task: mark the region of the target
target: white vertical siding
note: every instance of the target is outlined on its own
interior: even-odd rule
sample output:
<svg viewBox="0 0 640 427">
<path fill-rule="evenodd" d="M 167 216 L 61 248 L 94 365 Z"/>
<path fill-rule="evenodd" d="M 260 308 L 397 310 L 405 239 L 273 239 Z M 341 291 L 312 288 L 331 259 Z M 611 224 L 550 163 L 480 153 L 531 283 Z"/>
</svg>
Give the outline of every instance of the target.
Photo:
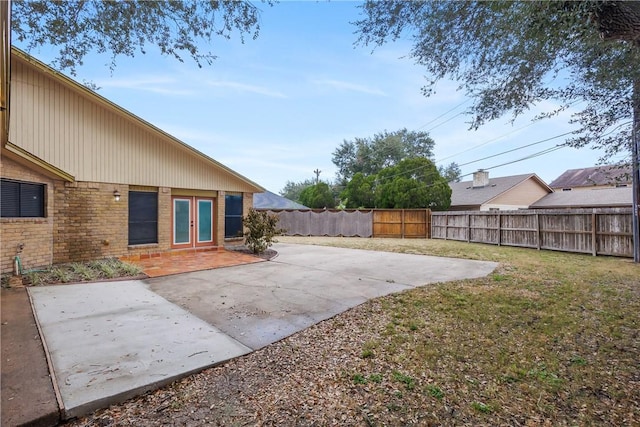
<svg viewBox="0 0 640 427">
<path fill-rule="evenodd" d="M 12 65 L 12 84 L 10 141 L 47 162 L 71 174 L 79 181 L 106 182 L 179 188 L 248 192 L 261 191 L 250 182 L 198 154 L 140 120 L 111 105 L 105 100 L 95 96 L 39 67 L 15 56 Z"/>
</svg>

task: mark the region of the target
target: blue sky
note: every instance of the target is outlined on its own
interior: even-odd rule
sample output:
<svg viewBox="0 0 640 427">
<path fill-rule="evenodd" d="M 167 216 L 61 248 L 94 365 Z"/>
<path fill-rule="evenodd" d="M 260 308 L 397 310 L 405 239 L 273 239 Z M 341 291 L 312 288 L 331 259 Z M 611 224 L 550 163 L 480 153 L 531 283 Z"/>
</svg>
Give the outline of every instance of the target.
<svg viewBox="0 0 640 427">
<path fill-rule="evenodd" d="M 435 157 L 437 164 L 463 164 L 572 131 L 568 113 L 556 118 L 531 124 L 528 116 L 511 124 L 507 116 L 472 132 L 468 130 L 468 117 L 461 114 L 470 104 L 453 82 L 439 82 L 436 95 L 426 98 L 420 90 L 426 81 L 423 69 L 408 58 L 410 43 L 404 40 L 377 48 L 355 46 L 355 27 L 349 23 L 358 19 L 357 1 L 299 2 L 284 1 L 271 7 L 256 2 L 262 11 L 260 36 L 255 40 L 249 38 L 243 45 L 236 36 L 231 40 L 215 39 L 212 45 L 204 48 L 219 56 L 212 66 L 199 67 L 188 58 L 183 63 L 162 56 L 153 49 L 132 58 L 120 57 L 113 73 L 108 68 L 109 57 L 95 55 L 85 59 L 85 65 L 77 70 L 76 81 L 93 81 L 101 88 L 98 93 L 272 191 L 278 193 L 288 180 L 296 182 L 315 177 L 313 170 L 320 169 L 320 179 L 333 180 L 336 169 L 331 161 L 332 153 L 343 141 L 406 128 L 415 131 L 427 131 L 436 142 Z M 493 177 L 533 172 L 549 183 L 567 169 L 595 166 L 602 153 L 588 149 L 564 148 L 539 157 L 490 170 Z M 510 153 L 461 167 L 464 174 L 515 160 L 565 142 L 563 137 Z M 42 48 L 29 53 L 46 63 L 51 59 L 52 51 Z M 552 104 L 537 106 L 533 113 L 553 108 Z"/>
</svg>

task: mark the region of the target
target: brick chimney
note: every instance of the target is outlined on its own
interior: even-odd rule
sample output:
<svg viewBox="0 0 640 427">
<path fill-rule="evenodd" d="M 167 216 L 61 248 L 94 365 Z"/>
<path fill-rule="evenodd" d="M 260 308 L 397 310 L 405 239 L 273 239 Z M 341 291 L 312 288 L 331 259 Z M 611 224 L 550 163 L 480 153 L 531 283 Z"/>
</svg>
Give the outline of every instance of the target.
<svg viewBox="0 0 640 427">
<path fill-rule="evenodd" d="M 489 185 L 489 172 L 481 169 L 479 169 L 479 170 L 473 173 L 473 188 L 481 188 L 485 187 Z"/>
</svg>

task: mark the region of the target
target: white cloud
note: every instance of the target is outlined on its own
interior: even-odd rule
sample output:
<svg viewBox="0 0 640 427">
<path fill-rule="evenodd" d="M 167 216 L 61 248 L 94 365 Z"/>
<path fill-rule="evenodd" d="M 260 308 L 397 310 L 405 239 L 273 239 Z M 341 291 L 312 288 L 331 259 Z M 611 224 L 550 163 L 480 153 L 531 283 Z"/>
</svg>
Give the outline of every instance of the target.
<svg viewBox="0 0 640 427">
<path fill-rule="evenodd" d="M 287 98 L 287 96 L 281 92 L 272 90 L 268 88 L 264 87 L 246 84 L 237 82 L 229 81 L 211 81 L 211 80 L 204 83 L 210 87 L 216 87 L 232 89 L 241 92 L 245 92 L 254 93 L 270 97 L 279 98 Z"/>
<path fill-rule="evenodd" d="M 195 92 L 183 88 L 178 89 L 179 86 L 177 80 L 168 76 L 147 76 L 145 77 L 134 77 L 126 79 L 105 79 L 96 82 L 96 85 L 102 88 L 131 89 L 169 95 L 178 95 L 182 96 L 187 95 L 191 95 Z"/>
<path fill-rule="evenodd" d="M 312 83 L 322 86 L 329 86 L 337 89 L 358 92 L 372 95 L 381 96 L 387 96 L 386 93 L 379 89 L 353 83 L 342 81 L 330 79 L 319 79 L 317 80 L 313 80 Z"/>
</svg>

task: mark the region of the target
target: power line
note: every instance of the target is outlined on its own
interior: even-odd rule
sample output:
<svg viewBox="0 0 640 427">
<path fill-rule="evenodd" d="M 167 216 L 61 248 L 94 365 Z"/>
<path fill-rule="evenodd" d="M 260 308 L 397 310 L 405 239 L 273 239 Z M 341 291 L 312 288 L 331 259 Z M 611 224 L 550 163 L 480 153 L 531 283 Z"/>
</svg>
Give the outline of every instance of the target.
<svg viewBox="0 0 640 427">
<path fill-rule="evenodd" d="M 443 113 L 432 120 L 421 126 L 415 130 L 419 130 L 435 122 L 439 119 L 445 116 L 470 101 L 470 99 L 468 99 Z M 454 116 L 455 117 L 456 117 L 461 114 L 461 113 Z M 436 127 L 439 126 L 438 124 Z"/>
<path fill-rule="evenodd" d="M 482 158 L 468 162 L 458 165 L 459 167 L 464 166 L 475 163 L 495 157 L 496 157 L 512 152 L 536 145 L 556 139 L 570 134 L 574 132 L 569 132 L 562 134 L 542 140 L 532 143 L 528 144 L 505 151 L 492 155 Z"/>
<path fill-rule="evenodd" d="M 570 146 L 566 143 L 558 144 L 554 146 L 538 152 L 529 155 L 521 158 L 500 164 L 484 168 L 481 169 L 488 170 L 495 169 L 500 167 L 509 165 L 537 157 L 548 154 L 552 152 Z M 468 176 L 473 174 L 473 172 L 459 176 L 460 178 Z"/>
<path fill-rule="evenodd" d="M 438 163 L 451 158 L 468 152 L 487 145 L 491 143 L 499 140 L 505 137 L 538 123 L 538 120 L 532 120 L 527 124 L 511 131 L 482 143 L 459 152 L 437 160 L 435 161 Z M 582 100 L 576 100 L 576 101 L 569 103 L 568 107 L 572 107 L 577 104 L 583 102 Z"/>
</svg>

